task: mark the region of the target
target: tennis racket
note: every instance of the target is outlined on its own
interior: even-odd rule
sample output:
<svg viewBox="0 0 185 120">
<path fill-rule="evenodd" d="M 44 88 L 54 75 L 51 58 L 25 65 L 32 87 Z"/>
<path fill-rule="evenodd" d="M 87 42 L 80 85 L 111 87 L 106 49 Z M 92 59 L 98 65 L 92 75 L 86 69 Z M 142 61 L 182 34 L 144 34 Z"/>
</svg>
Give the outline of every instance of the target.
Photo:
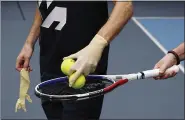
<svg viewBox="0 0 185 120">
<path fill-rule="evenodd" d="M 119 86 L 129 82 L 130 81 L 144 79 L 151 78 L 159 76 L 159 69 L 155 69 L 151 70 L 148 70 L 136 73 L 129 74 L 123 75 L 90 75 L 86 76 L 86 83 L 84 87 L 80 89 L 74 89 L 70 87 L 69 86 L 68 81 L 68 77 L 61 77 L 48 80 L 39 84 L 35 87 L 35 92 L 36 96 L 43 99 L 47 99 L 51 101 L 60 100 L 76 101 L 88 99 L 102 95 L 106 94 L 106 93 L 110 92 Z M 169 74 L 169 72 L 173 72 L 178 73 L 179 69 L 179 67 L 175 65 L 176 66 L 173 66 L 166 71 L 167 74 Z"/>
</svg>

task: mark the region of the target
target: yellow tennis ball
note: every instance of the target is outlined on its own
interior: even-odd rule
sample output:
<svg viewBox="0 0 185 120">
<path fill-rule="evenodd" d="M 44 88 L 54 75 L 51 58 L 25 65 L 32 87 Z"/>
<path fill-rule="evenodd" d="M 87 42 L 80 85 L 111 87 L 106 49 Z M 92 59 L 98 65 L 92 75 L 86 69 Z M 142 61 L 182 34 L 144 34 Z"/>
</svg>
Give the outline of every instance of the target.
<svg viewBox="0 0 185 120">
<path fill-rule="evenodd" d="M 86 80 L 84 75 L 82 75 L 73 83 L 72 88 L 77 89 L 78 89 L 82 88 L 85 84 Z M 72 78 L 74 74 L 73 74 L 69 77 L 70 80 L 71 76 Z"/>
<path fill-rule="evenodd" d="M 71 67 L 75 62 L 75 60 L 71 59 L 67 59 L 63 61 L 61 65 L 61 71 L 66 75 L 70 75 L 69 72 Z"/>
</svg>

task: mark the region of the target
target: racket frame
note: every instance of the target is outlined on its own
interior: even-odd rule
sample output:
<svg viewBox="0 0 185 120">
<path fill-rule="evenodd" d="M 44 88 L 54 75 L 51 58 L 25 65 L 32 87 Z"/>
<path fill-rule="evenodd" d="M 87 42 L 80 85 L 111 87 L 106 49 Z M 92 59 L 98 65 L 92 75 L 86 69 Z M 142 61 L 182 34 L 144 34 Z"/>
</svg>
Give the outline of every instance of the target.
<svg viewBox="0 0 185 120">
<path fill-rule="evenodd" d="M 81 94 L 69 95 L 51 95 L 43 93 L 42 93 L 37 89 L 41 88 L 39 86 L 44 84 L 49 83 L 54 80 L 54 81 L 62 79 L 65 79 L 67 82 L 68 78 L 66 77 L 58 77 L 60 78 L 56 78 L 49 80 L 45 81 L 39 84 L 35 87 L 35 93 L 37 97 L 43 97 L 48 99 L 48 97 L 51 101 L 54 98 L 62 100 L 70 100 L 68 99 L 72 100 L 70 99 L 74 100 L 78 100 L 87 99 L 94 96 L 94 97 L 96 96 L 98 96 L 105 93 L 102 93 L 106 90 L 107 92 L 106 88 L 108 87 L 101 89 L 90 92 Z M 117 82 L 113 79 L 103 76 L 102 76 L 91 75 L 87 76 L 88 79 L 88 77 L 93 78 L 94 77 L 98 79 L 104 79 L 112 83 L 111 85 L 115 85 L 116 84 L 113 84 Z"/>
<path fill-rule="evenodd" d="M 157 77 L 159 74 L 159 69 L 154 69 L 152 70 L 148 70 L 136 73 L 129 74 L 123 75 L 89 75 L 85 77 L 89 78 L 87 77 L 91 78 L 104 79 L 112 83 L 111 85 L 106 87 L 102 89 L 97 90 L 90 92 L 81 94 L 69 95 L 51 95 L 43 93 L 42 94 L 39 90 L 39 86 L 41 86 L 45 84 L 50 83 L 54 81 L 58 82 L 57 81 L 62 79 L 67 81 L 69 79 L 66 77 L 62 77 L 56 78 L 49 80 L 46 81 L 39 84 L 35 87 L 35 93 L 37 97 L 49 98 L 51 101 L 56 100 L 75 100 L 75 101 L 88 99 L 94 97 L 105 94 L 105 93 L 110 91 L 128 82 L 128 81 L 144 79 L 155 77 Z M 177 73 L 179 71 L 179 67 L 175 65 L 167 70 L 167 72 L 174 71 Z"/>
</svg>

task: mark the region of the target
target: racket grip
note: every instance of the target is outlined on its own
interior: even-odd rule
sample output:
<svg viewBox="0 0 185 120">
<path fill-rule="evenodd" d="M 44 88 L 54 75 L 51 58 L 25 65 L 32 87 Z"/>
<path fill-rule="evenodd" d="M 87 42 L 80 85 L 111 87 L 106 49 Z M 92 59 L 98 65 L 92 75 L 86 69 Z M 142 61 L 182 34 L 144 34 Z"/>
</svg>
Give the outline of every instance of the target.
<svg viewBox="0 0 185 120">
<path fill-rule="evenodd" d="M 160 69 L 153 69 L 155 70 L 151 70 L 145 71 L 143 72 L 145 76 L 145 78 L 147 78 L 156 77 L 160 75 Z M 165 74 L 168 74 L 172 72 L 178 73 L 179 71 L 179 67 L 176 65 L 175 65 L 170 68 L 166 70 Z"/>
</svg>

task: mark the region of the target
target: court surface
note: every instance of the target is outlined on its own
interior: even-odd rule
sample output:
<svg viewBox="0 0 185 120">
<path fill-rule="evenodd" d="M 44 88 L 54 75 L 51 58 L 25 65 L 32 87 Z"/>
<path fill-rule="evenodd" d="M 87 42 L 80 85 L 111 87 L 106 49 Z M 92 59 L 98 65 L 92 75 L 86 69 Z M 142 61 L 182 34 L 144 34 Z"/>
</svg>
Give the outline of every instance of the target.
<svg viewBox="0 0 185 120">
<path fill-rule="evenodd" d="M 168 50 L 172 49 L 184 41 L 184 5 L 180 2 L 134 2 L 135 13 L 133 17 L 111 44 L 109 57 L 108 74 L 117 74 L 130 73 L 153 68 L 156 62 L 161 59 Z M 31 26 L 35 9 L 35 2 L 21 2 L 18 4 L 15 2 L 2 2 L 1 22 L 2 38 L 1 44 L 2 58 L 2 67 L 1 72 L 2 76 L 1 85 L 1 119 L 44 119 L 46 118 L 41 107 L 40 102 L 34 95 L 34 86 L 39 83 L 39 47 L 37 42 L 34 54 L 31 61 L 31 65 L 34 70 L 31 74 L 31 84 L 30 93 L 33 103 L 31 104 L 27 103 L 26 107 L 28 111 L 27 113 L 20 111 L 17 113 L 14 112 L 15 104 L 18 97 L 19 85 L 19 74 L 15 70 L 15 61 L 17 56 L 20 51 Z M 123 87 L 119 88 L 105 96 L 101 117 L 101 119 L 184 119 L 184 61 L 181 64 L 181 72 L 175 77 L 167 80 L 157 81 L 152 79 L 139 81 L 130 82 Z M 109 2 L 109 11 L 112 9 L 113 5 Z M 20 12 L 19 6 L 24 11 Z"/>
</svg>

